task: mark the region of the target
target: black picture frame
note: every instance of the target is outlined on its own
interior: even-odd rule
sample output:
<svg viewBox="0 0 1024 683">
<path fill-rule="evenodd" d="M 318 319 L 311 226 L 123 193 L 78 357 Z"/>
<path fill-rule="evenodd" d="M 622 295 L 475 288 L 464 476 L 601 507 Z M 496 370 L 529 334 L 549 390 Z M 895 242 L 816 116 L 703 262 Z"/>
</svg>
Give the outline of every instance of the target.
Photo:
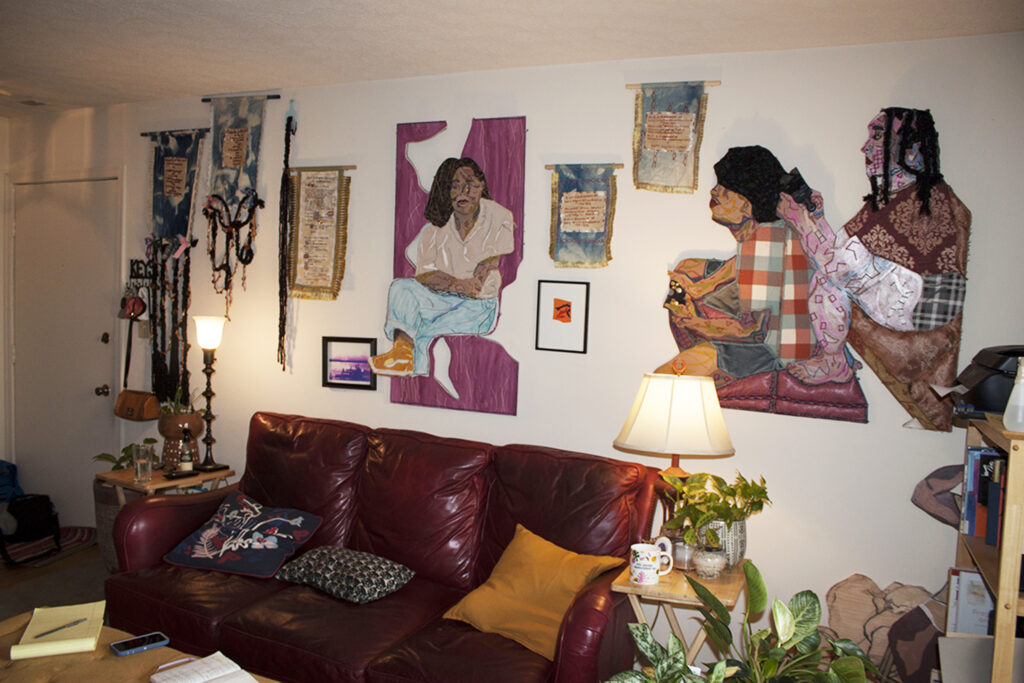
<svg viewBox="0 0 1024 683">
<path fill-rule="evenodd" d="M 538 280 L 537 313 L 535 348 L 539 350 L 585 354 L 587 350 L 587 343 L 589 319 L 589 282 L 582 282 L 547 280 Z M 568 303 L 568 319 L 559 319 L 555 299 Z"/>
<path fill-rule="evenodd" d="M 353 337 L 332 337 L 324 336 L 322 340 L 322 387 L 367 390 L 374 391 L 377 387 L 377 376 L 370 370 L 369 357 L 376 355 L 377 340 L 373 338 Z"/>
</svg>

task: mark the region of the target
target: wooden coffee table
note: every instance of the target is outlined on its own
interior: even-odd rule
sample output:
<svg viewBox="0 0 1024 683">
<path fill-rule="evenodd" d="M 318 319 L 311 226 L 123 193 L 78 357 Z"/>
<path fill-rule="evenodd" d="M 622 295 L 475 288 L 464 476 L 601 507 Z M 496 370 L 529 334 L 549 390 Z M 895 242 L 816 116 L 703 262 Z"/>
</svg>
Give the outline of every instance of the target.
<svg viewBox="0 0 1024 683">
<path fill-rule="evenodd" d="M 43 681 L 58 683 L 79 683 L 83 681 L 109 681 L 146 683 L 160 665 L 191 656 L 166 646 L 123 657 L 115 656 L 108 646 L 112 642 L 132 636 L 127 632 L 104 626 L 95 651 L 10 661 L 10 646 L 18 642 L 32 615 L 28 612 L 0 622 L 0 680 L 11 683 Z M 257 676 L 253 676 L 260 682 L 273 683 L 273 679 Z"/>
</svg>

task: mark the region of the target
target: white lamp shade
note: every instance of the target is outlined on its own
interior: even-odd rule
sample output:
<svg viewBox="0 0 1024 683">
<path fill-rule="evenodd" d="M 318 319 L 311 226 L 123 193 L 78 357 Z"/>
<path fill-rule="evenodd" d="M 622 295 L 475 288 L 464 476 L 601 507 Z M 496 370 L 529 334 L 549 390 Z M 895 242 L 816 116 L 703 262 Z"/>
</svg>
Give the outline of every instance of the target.
<svg viewBox="0 0 1024 683">
<path fill-rule="evenodd" d="M 197 343 L 202 349 L 212 350 L 217 348 L 221 343 L 223 328 L 225 321 L 225 317 L 221 316 L 193 316 L 196 329 Z"/>
<path fill-rule="evenodd" d="M 712 378 L 703 376 L 672 375 L 647 373 L 644 377 L 629 415 L 614 443 L 615 447 L 624 450 L 651 453 L 703 456 L 728 456 L 735 452 L 726 427 Z"/>
</svg>

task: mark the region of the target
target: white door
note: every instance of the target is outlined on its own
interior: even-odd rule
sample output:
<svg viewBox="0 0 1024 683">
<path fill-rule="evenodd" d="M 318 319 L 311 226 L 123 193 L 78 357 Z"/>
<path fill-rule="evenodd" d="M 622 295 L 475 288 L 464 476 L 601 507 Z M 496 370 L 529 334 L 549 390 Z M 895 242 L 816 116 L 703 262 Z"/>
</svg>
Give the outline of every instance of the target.
<svg viewBox="0 0 1024 683">
<path fill-rule="evenodd" d="M 26 493 L 48 493 L 56 507 L 62 526 L 95 526 L 91 480 L 98 467 L 90 458 L 101 452 L 116 452 L 119 440 L 113 405 L 120 384 L 117 380 L 117 316 L 119 298 L 120 182 L 117 178 L 14 184 L 14 450 L 20 483 Z"/>
</svg>

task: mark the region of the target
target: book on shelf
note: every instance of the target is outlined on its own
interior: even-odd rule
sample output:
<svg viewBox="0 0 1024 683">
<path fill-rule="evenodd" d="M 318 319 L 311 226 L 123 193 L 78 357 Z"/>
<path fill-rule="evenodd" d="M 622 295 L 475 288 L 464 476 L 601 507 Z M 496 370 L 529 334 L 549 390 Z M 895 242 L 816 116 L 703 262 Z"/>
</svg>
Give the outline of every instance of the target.
<svg viewBox="0 0 1024 683">
<path fill-rule="evenodd" d="M 103 623 L 105 600 L 95 602 L 55 607 L 44 607 L 35 609 L 20 641 L 16 644 L 11 646 L 10 655 L 11 660 L 90 651 L 95 650 Z"/>
<path fill-rule="evenodd" d="M 979 572 L 961 568 L 950 568 L 948 585 L 946 633 L 954 633 L 984 635 L 988 633 L 990 612 L 994 609 L 994 602 Z"/>
<path fill-rule="evenodd" d="M 989 484 L 998 462 L 1005 462 L 1005 455 L 997 449 L 981 446 L 969 446 L 966 450 L 964 462 L 964 474 L 962 487 L 961 506 L 960 533 L 985 539 L 987 533 L 989 509 Z"/>
<path fill-rule="evenodd" d="M 150 676 L 150 683 L 244 683 L 251 682 L 255 683 L 256 679 L 246 672 L 236 663 L 219 651 L 211 655 L 169 668 L 163 668 Z"/>
</svg>

